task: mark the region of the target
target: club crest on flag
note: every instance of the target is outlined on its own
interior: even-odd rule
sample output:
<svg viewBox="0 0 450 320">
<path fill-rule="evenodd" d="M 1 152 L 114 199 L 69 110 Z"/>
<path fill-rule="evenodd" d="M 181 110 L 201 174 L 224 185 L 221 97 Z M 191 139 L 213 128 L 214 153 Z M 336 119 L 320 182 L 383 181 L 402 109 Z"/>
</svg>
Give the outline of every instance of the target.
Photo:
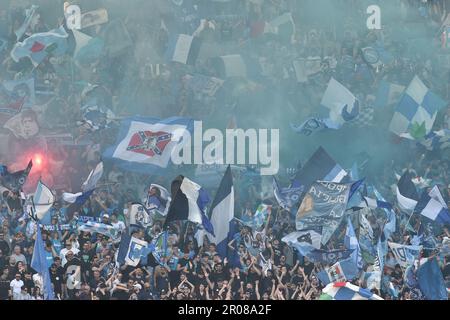
<svg viewBox="0 0 450 320">
<path fill-rule="evenodd" d="M 136 133 L 131 137 L 127 150 L 147 155 L 147 156 L 152 157 L 156 154 L 161 155 L 167 145 L 172 139 L 172 133 L 162 132 L 140 131 Z"/>
</svg>

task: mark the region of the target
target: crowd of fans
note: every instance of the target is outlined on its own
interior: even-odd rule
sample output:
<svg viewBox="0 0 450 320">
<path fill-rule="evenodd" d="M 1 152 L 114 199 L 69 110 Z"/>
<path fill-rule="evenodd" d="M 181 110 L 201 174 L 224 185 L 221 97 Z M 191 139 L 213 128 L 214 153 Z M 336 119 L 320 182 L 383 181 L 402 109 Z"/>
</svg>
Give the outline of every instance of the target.
<svg viewBox="0 0 450 320">
<path fill-rule="evenodd" d="M 104 8 L 108 10 L 109 22 L 81 30 L 92 37 L 105 38 L 105 47 L 101 54 L 75 64 L 72 53 L 76 44 L 71 35 L 67 55 L 50 57 L 36 67 L 27 58 L 16 62 L 9 56 L 16 39 L 14 32 L 22 24 L 27 8 L 38 4 L 38 19 L 30 25 L 24 37 L 55 28 L 64 23 L 63 1 L 28 0 L 0 2 L 0 37 L 8 43 L 0 51 L 0 81 L 17 80 L 33 76 L 36 89 L 36 104 L 22 113 L 22 121 L 37 122 L 38 133 L 26 138 L 17 137 L 3 127 L 0 132 L 7 142 L 0 150 L 0 161 L 12 171 L 22 169 L 28 161 L 27 155 L 38 153 L 45 155 L 45 164 L 31 172 L 24 188 L 25 193 L 32 193 L 39 178 L 54 190 L 58 200 L 50 210 L 48 226 L 42 233 L 55 296 L 59 299 L 96 300 L 184 300 L 317 300 L 324 286 L 316 275 L 327 266 L 311 261 L 280 240 L 295 229 L 294 216 L 277 206 L 275 199 L 264 192 L 265 178 L 233 171 L 235 191 L 235 234 L 228 244 L 229 257 L 223 258 L 217 252 L 216 244 L 196 236 L 197 226 L 190 222 L 177 222 L 170 225 L 167 253 L 160 263 L 140 264 L 136 267 L 116 264 L 119 243 L 99 233 L 92 234 L 77 230 L 76 223 L 80 216 L 92 217 L 103 223 L 111 225 L 123 234 L 129 231 L 127 212 L 134 201 L 145 202 L 151 182 L 169 186 L 176 173 L 159 176 L 126 172 L 112 164 L 107 164 L 99 188 L 73 217 L 67 214 L 68 205 L 61 198 L 62 191 L 77 192 L 89 173 L 101 159 L 102 151 L 114 141 L 120 119 L 136 114 L 162 118 L 178 115 L 201 119 L 213 126 L 225 128 L 237 120 L 241 126 L 255 126 L 272 121 L 274 126 L 289 126 L 290 117 L 302 120 L 313 113 L 330 78 L 337 79 L 356 95 L 364 108 L 371 108 L 380 80 L 407 86 L 415 74 L 432 90 L 446 100 L 450 99 L 450 66 L 444 60 L 450 53 L 442 43 L 442 24 L 450 10 L 450 1 L 378 1 L 391 8 L 383 19 L 383 30 L 367 30 L 365 1 L 340 0 L 336 1 L 254 0 L 207 1 L 193 0 L 131 1 L 129 6 L 123 1 L 68 1 L 81 6 L 83 12 Z M 0 222 L 0 300 L 43 300 L 43 278 L 30 267 L 36 234 L 37 223 L 24 213 L 22 195 L 4 189 L 1 195 Z M 431 180 L 431 186 L 438 185 L 446 202 L 450 201 L 449 149 L 430 152 L 411 143 L 407 157 L 367 172 L 367 177 L 391 203 L 395 203 L 395 174 L 406 168 L 414 170 L 416 176 Z M 228 79 L 214 97 L 197 92 L 187 85 L 186 75 L 194 73 L 219 77 L 209 59 L 224 53 L 244 53 L 265 59 L 264 75 L 257 79 Z M 408 286 L 402 269 L 390 251 L 386 257 L 381 288 L 372 290 L 385 299 L 424 299 L 417 288 Z M 203 41 L 203 48 L 195 65 L 186 65 L 163 60 L 171 34 L 195 32 Z M 450 235 L 446 227 L 434 231 L 435 244 L 423 246 L 425 256 L 437 256 L 442 273 L 450 288 L 450 258 L 441 245 Z M 261 34 L 261 24 L 291 11 L 296 31 L 288 40 Z M 82 109 L 94 97 L 98 107 L 111 109 L 115 116 L 96 129 L 84 120 Z M 321 57 L 321 68 L 304 82 L 298 83 L 292 63 L 296 58 Z M 391 241 L 409 245 L 418 231 L 419 218 L 413 215 L 411 219 L 398 224 Z M 390 62 L 374 69 L 364 61 L 360 48 L 381 46 L 393 56 Z M 250 220 L 259 204 L 264 201 L 272 206 L 271 214 L 260 229 L 251 228 L 242 223 Z M 135 231 L 132 236 L 149 242 L 163 231 L 164 217 L 158 217 L 148 229 Z M 341 225 L 326 246 L 328 250 L 343 248 L 345 225 Z M 384 215 L 374 210 L 368 217 L 376 240 L 380 233 Z M 450 109 L 448 105 L 436 118 L 435 129 L 450 129 Z M 375 111 L 373 122 L 387 128 L 394 106 L 386 106 L 390 111 Z M 108 28 L 112 21 L 119 21 L 126 34 L 122 39 Z M 74 138 L 69 146 L 47 137 L 65 133 Z M 322 11 L 336 12 L 336 21 L 320 21 Z M 375 262 L 367 257 L 363 271 L 370 271 Z M 385 284 L 393 283 L 398 294 L 394 296 Z M 364 277 L 351 281 L 361 287 L 365 287 Z M 270 109 L 271 104 L 283 105 L 280 112 Z M 211 185 L 207 191 L 213 196 L 218 186 Z M 209 25 L 200 32 L 197 28 L 201 23 Z M 60 225 L 70 226 L 61 231 Z"/>
</svg>

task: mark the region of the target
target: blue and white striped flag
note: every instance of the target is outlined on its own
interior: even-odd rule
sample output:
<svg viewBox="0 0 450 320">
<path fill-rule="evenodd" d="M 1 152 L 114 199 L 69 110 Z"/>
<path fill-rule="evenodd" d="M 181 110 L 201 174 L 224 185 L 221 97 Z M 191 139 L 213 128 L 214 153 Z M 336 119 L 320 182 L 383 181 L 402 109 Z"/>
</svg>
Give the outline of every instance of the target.
<svg viewBox="0 0 450 320">
<path fill-rule="evenodd" d="M 387 202 L 376 199 L 371 198 L 367 197 L 362 197 L 362 201 L 363 200 L 358 206 L 360 208 L 365 208 L 365 207 L 373 209 L 380 208 L 390 210 L 393 208 L 391 204 Z"/>
<path fill-rule="evenodd" d="M 227 257 L 228 245 L 228 240 L 231 228 L 230 224 L 234 217 L 234 190 L 232 174 L 230 165 L 228 166 L 222 179 L 210 209 L 209 216 L 214 234 L 209 233 L 207 235 L 211 242 L 216 244 L 217 248 L 217 251 L 221 256 L 223 258 Z"/>
</svg>

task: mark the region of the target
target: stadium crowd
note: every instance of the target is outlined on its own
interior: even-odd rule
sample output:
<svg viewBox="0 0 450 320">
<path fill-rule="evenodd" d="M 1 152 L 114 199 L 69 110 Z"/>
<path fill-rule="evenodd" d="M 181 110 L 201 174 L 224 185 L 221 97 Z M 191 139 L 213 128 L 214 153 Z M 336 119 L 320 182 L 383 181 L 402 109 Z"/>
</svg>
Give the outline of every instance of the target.
<svg viewBox="0 0 450 320">
<path fill-rule="evenodd" d="M 103 150 L 114 143 L 120 120 L 136 114 L 160 118 L 180 116 L 203 120 L 212 127 L 258 126 L 272 120 L 273 127 L 288 127 L 291 119 L 304 119 L 313 114 L 331 77 L 337 79 L 358 97 L 363 110 L 372 109 L 373 115 L 364 128 L 389 125 L 395 105 L 384 106 L 383 112 L 373 106 L 380 81 L 386 81 L 407 87 L 414 75 L 418 75 L 427 87 L 446 101 L 450 100 L 450 63 L 444 59 L 450 56 L 443 24 L 450 11 L 450 1 L 378 1 L 392 9 L 383 19 L 383 30 L 368 30 L 366 25 L 368 1 L 339 0 L 335 1 L 243 0 L 230 1 L 174 0 L 130 1 L 130 7 L 122 1 L 68 1 L 81 6 L 83 12 L 106 8 L 109 22 L 84 28 L 83 33 L 104 42 L 98 53 L 95 46 L 82 57 L 74 55 L 77 43 L 70 29 L 67 52 L 61 55 L 50 55 L 36 66 L 27 57 L 15 62 L 10 53 L 16 41 L 65 25 L 63 1 L 29 0 L 2 0 L 0 6 L 0 82 L 33 78 L 35 94 L 32 106 L 24 105 L 20 114 L 22 123 L 32 133 L 18 136 L 5 127 L 0 129 L 4 142 L 0 149 L 0 162 L 11 172 L 23 169 L 32 154 L 43 158 L 34 164 L 23 190 L 25 194 L 33 193 L 39 179 L 53 190 L 57 199 L 43 224 L 42 235 L 55 299 L 90 300 L 318 300 L 325 285 L 317 275 L 334 263 L 313 262 L 281 239 L 295 230 L 295 215 L 279 206 L 272 192 L 272 181 L 254 174 L 251 169 L 233 171 L 235 206 L 227 257 L 218 254 L 217 245 L 197 230 L 199 226 L 189 221 L 170 222 L 164 255 L 157 258 L 151 253 L 136 266 L 117 263 L 120 241 L 99 233 L 79 231 L 77 225 L 82 217 L 114 227 L 121 236 L 127 234 L 150 243 L 164 231 L 164 214 L 154 214 L 151 226 L 133 230 L 128 213 L 135 202 L 145 203 L 149 195 L 162 193 L 151 183 L 168 187 L 175 176 L 182 172 L 198 183 L 193 168 L 181 167 L 164 175 L 129 172 L 112 163 L 107 163 L 101 180 L 89 199 L 74 212 L 61 196 L 63 192 L 76 192 L 102 158 Z M 44 300 L 43 279 L 31 266 L 38 224 L 24 212 L 25 204 L 21 194 L 2 187 L 0 215 L 0 300 Z M 418 187 L 428 190 L 437 184 L 446 203 L 450 204 L 449 148 L 431 151 L 410 141 L 399 141 L 398 136 L 389 142 L 401 144 L 406 153 L 396 156 L 395 161 L 373 168 L 360 163 L 360 171 L 394 207 L 398 221 L 389 241 L 404 245 L 413 245 L 423 229 L 420 214 L 404 219 L 395 197 L 396 173 L 403 173 L 406 168 L 428 183 Z M 224 53 L 247 53 L 265 64 L 259 76 L 227 79 L 214 94 L 191 85 L 188 75 L 197 74 L 219 78 L 223 77 L 211 58 Z M 369 289 L 383 299 L 412 300 L 426 298 L 417 285 L 415 271 L 407 272 L 388 249 L 379 287 Z M 434 226 L 423 234 L 421 258 L 436 257 L 447 288 L 450 288 L 449 225 Z M 167 62 L 164 57 L 171 34 L 195 34 L 202 39 L 202 48 L 195 65 Z M 294 29 L 287 37 L 264 34 L 265 23 L 287 12 L 292 14 Z M 372 231 L 371 246 L 375 247 L 385 222 L 384 210 L 363 208 L 354 215 L 365 215 Z M 392 57 L 376 68 L 367 63 L 360 49 L 381 46 Z M 367 275 L 374 271 L 376 253 L 363 255 L 363 270 L 349 282 L 367 289 Z M 319 57 L 319 67 L 300 81 L 292 62 L 307 57 Z M 343 250 L 347 225 L 343 222 L 323 249 Z M 450 129 L 450 107 L 448 103 L 436 116 L 434 130 Z M 19 40 L 15 35 L 31 5 L 37 5 L 36 14 Z M 266 204 L 267 216 L 257 228 L 251 222 L 260 203 Z M 84 106 L 93 101 L 103 117 L 99 120 L 86 117 Z M 338 21 L 320 21 L 321 10 L 335 12 Z M 0 93 L 0 106 L 10 104 L 12 98 L 2 89 Z M 205 187 L 212 197 L 217 191 L 218 182 Z M 294 175 L 280 172 L 281 180 L 287 182 Z M 360 234 L 360 222 L 353 219 L 356 233 Z M 270 105 L 280 105 L 281 111 L 272 113 Z M 30 92 L 19 91 L 14 94 L 29 98 Z M 60 137 L 72 138 L 67 144 Z"/>
</svg>

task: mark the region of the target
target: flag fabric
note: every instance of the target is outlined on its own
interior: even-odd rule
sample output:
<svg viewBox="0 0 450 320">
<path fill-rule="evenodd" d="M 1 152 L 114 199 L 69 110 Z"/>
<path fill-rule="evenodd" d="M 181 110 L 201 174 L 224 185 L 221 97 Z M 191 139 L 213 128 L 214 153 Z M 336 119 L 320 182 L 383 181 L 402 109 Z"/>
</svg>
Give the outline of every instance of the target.
<svg viewBox="0 0 450 320">
<path fill-rule="evenodd" d="M 216 92 L 222 87 L 225 81 L 221 79 L 215 77 L 211 77 L 200 74 L 195 74 L 191 75 L 187 75 L 183 78 L 186 81 L 187 85 L 195 94 L 199 94 L 203 96 L 207 96 L 211 97 L 215 96 Z"/>
<path fill-rule="evenodd" d="M 138 203 L 133 203 L 130 208 L 128 213 L 129 217 L 129 225 L 136 225 L 141 226 L 145 228 L 152 225 L 153 222 L 151 216 L 147 210 L 142 204 Z"/>
<path fill-rule="evenodd" d="M 321 101 L 321 105 L 329 109 L 329 119 L 326 119 L 325 124 L 330 128 L 338 129 L 346 122 L 355 119 L 358 115 L 360 111 L 359 101 L 357 99 L 347 88 L 333 78 L 331 78 Z"/>
<path fill-rule="evenodd" d="M 6 94 L 9 99 L 7 102 L 11 107 L 16 106 L 15 109 L 19 111 L 21 106 L 28 108 L 34 107 L 36 98 L 35 87 L 35 82 L 34 78 L 27 78 L 29 79 L 11 80 L 7 80 L 2 82 L 2 88 Z"/>
<path fill-rule="evenodd" d="M 159 234 L 152 240 L 151 245 L 154 249 L 152 252 L 153 257 L 154 257 L 158 264 L 162 265 L 164 264 L 162 259 L 168 256 L 167 245 L 168 235 L 168 231 L 164 231 Z"/>
<path fill-rule="evenodd" d="M 63 200 L 68 203 L 82 205 L 90 196 L 93 192 L 94 191 L 93 189 L 86 192 L 82 192 L 74 193 L 76 194 L 64 192 L 62 195 Z"/>
<path fill-rule="evenodd" d="M 233 179 L 230 166 L 228 166 L 222 179 L 209 211 L 209 217 L 215 234 L 207 234 L 209 240 L 217 245 L 217 251 L 221 256 L 223 258 L 227 257 L 228 239 L 230 231 L 230 224 L 234 217 L 234 194 Z"/>
<path fill-rule="evenodd" d="M 303 256 L 308 258 L 311 262 L 316 263 L 321 263 L 330 265 L 335 263 L 339 260 L 344 260 L 350 257 L 350 256 L 354 250 L 335 250 L 329 251 L 321 249 L 316 249 L 310 245 L 298 245 L 295 243 L 293 243 L 292 246 L 297 249 L 298 252 Z"/>
<path fill-rule="evenodd" d="M 379 85 L 374 104 L 374 108 L 383 108 L 387 106 L 397 104 L 399 101 L 406 87 L 396 84 L 390 83 L 382 79 Z"/>
<path fill-rule="evenodd" d="M 148 173 L 151 172 L 161 174 L 161 169 L 167 168 L 171 162 L 172 153 L 175 152 L 175 147 L 180 147 L 187 143 L 186 139 L 182 139 L 185 134 L 193 132 L 193 119 L 174 117 L 163 120 L 152 118 L 133 117 L 122 121 L 116 145 L 108 148 L 103 154 L 103 158 L 110 159 L 123 169 L 132 171 Z"/>
<path fill-rule="evenodd" d="M 303 187 L 299 187 L 295 188 L 292 187 L 288 188 L 280 188 L 277 181 L 275 177 L 273 177 L 273 189 L 274 195 L 280 207 L 286 210 L 290 211 L 292 207 L 296 205 L 300 199 L 301 194 L 303 191 Z"/>
<path fill-rule="evenodd" d="M 315 227 L 323 226 L 322 240 L 322 244 L 326 244 L 340 224 L 345 212 L 350 190 L 352 184 L 335 183 L 324 181 L 318 181 L 313 184 L 304 198 L 297 212 L 296 219 L 296 229 L 299 230 Z"/>
<path fill-rule="evenodd" d="M 121 264 L 121 265 L 125 264 L 134 267 L 136 267 L 144 256 L 146 257 L 149 253 L 149 246 L 147 242 L 131 236 L 127 235 L 122 235 L 122 238 L 119 247 L 117 258 L 117 262 Z"/>
<path fill-rule="evenodd" d="M 301 124 L 297 126 L 291 123 L 290 125 L 291 127 L 296 133 L 301 134 L 308 136 L 312 135 L 312 134 L 320 131 L 323 129 L 327 128 L 327 127 L 323 120 L 318 118 L 315 118 L 311 117 L 306 120 Z"/>
<path fill-rule="evenodd" d="M 87 28 L 93 26 L 104 24 L 108 22 L 108 13 L 106 9 L 102 8 L 95 10 L 83 13 L 82 12 L 81 19 L 81 29 Z"/>
<path fill-rule="evenodd" d="M 31 267 L 36 271 L 42 275 L 43 281 L 43 290 L 45 300 L 54 300 L 54 292 L 50 278 L 50 274 L 47 262 L 46 256 L 46 252 L 44 247 L 44 243 L 42 239 L 41 228 L 37 227 L 36 237 L 33 254 L 31 262 Z"/>
<path fill-rule="evenodd" d="M 293 61 L 293 65 L 296 77 L 297 82 L 301 83 L 305 83 L 309 80 L 309 76 L 312 76 L 322 71 L 322 59 L 319 57 L 307 57 L 309 58 L 297 59 Z"/>
<path fill-rule="evenodd" d="M 261 228 L 267 221 L 269 215 L 272 209 L 272 206 L 267 204 L 261 203 L 257 208 L 252 220 L 244 224 L 252 228 L 257 230 Z"/>
<path fill-rule="evenodd" d="M 73 217 L 74 213 L 79 211 L 84 204 L 90 197 L 94 191 L 96 189 L 94 189 L 87 192 L 80 192 L 76 194 L 67 193 L 63 193 L 63 198 L 66 202 L 71 203 L 67 208 L 66 215 L 70 221 Z"/>
<path fill-rule="evenodd" d="M 350 257 L 349 259 L 339 261 L 330 267 L 323 270 L 316 275 L 324 285 L 328 285 L 329 283 L 342 282 L 349 281 L 356 277 L 358 273 L 358 269 Z"/>
<path fill-rule="evenodd" d="M 171 197 L 169 191 L 163 187 L 157 184 L 150 184 L 149 190 L 154 188 L 159 190 L 160 195 L 156 194 L 150 194 L 147 198 L 145 202 L 145 206 L 149 212 L 156 212 L 162 216 L 166 216 L 168 211 L 169 206 L 171 201 Z"/>
<path fill-rule="evenodd" d="M 378 48 L 370 47 L 365 47 L 367 48 L 362 48 L 361 51 L 363 58 L 368 65 L 377 70 L 383 65 L 383 62 L 381 61 L 380 54 L 377 49 Z"/>
<path fill-rule="evenodd" d="M 384 208 L 390 206 L 385 206 L 383 207 L 382 207 L 384 212 L 385 212 L 387 220 L 384 226 L 383 230 L 384 238 L 388 239 L 393 232 L 395 232 L 396 228 L 396 215 L 394 211 L 390 209 Z M 379 199 L 381 200 L 379 201 L 386 203 L 386 201 L 383 197 L 377 190 L 376 188 L 372 186 L 373 192 L 378 200 Z M 387 251 L 387 244 L 385 241 L 384 245 Z"/>
<path fill-rule="evenodd" d="M 403 210 L 407 212 L 411 212 L 416 207 L 419 197 L 415 186 L 411 179 L 413 175 L 409 171 L 405 171 L 405 173 L 401 177 L 397 184 L 396 193 L 398 206 Z"/>
<path fill-rule="evenodd" d="M 81 187 L 82 191 L 86 192 L 95 188 L 98 182 L 101 178 L 103 174 L 103 162 L 101 162 L 97 164 L 97 165 L 90 173 L 88 177 L 84 182 Z"/>
<path fill-rule="evenodd" d="M 364 210 L 365 209 L 358 211 L 360 212 L 359 216 L 360 228 L 360 237 L 361 235 L 361 234 L 366 235 L 372 240 L 374 237 L 374 235 L 372 227 L 370 223 L 367 218 L 367 214 L 370 213 L 370 209 Z"/>
<path fill-rule="evenodd" d="M 390 124 L 390 131 L 399 136 L 411 139 L 418 139 L 422 138 L 431 131 L 438 111 L 446 106 L 446 102 L 429 90 L 421 80 L 416 75 L 409 85 L 396 108 L 395 112 Z"/>
<path fill-rule="evenodd" d="M 406 269 L 408 266 L 413 264 L 415 260 L 419 258 L 419 255 L 422 249 L 422 246 L 404 245 L 391 242 L 387 242 L 396 259 L 402 268 Z"/>
<path fill-rule="evenodd" d="M 388 243 L 387 239 L 386 234 L 385 232 L 382 232 L 379 238 L 379 240 L 377 244 L 377 252 L 379 260 L 380 270 L 382 271 L 384 267 L 385 263 L 385 258 L 388 252 Z"/>
<path fill-rule="evenodd" d="M 32 160 L 30 160 L 26 168 L 23 170 L 18 171 L 13 173 L 9 173 L 7 169 L 3 169 L 2 171 L 5 171 L 0 178 L 1 185 L 3 185 L 3 186 L 11 191 L 16 192 L 20 191 L 23 186 L 24 185 L 31 170 L 32 166 Z"/>
<path fill-rule="evenodd" d="M 362 208 L 364 209 L 359 210 L 359 242 L 362 256 L 365 262 L 369 263 L 373 263 L 374 257 L 376 256 L 376 252 L 375 248 L 373 244 L 374 234 L 371 225 L 366 216 L 371 210 L 367 208 Z"/>
<path fill-rule="evenodd" d="M 358 238 L 357 238 L 351 221 L 350 218 L 348 218 L 346 231 L 344 240 L 344 244 L 347 249 L 353 249 L 352 257 L 351 258 L 353 262 L 358 269 L 362 269 L 363 265 L 363 263 L 360 246 L 359 245 Z"/>
<path fill-rule="evenodd" d="M 25 101 L 25 97 L 21 98 L 15 102 L 0 105 L 0 126 L 4 126 L 5 123 L 10 119 L 21 112 L 23 106 Z"/>
<path fill-rule="evenodd" d="M 28 139 L 35 136 L 39 133 L 40 129 L 39 125 L 36 118 L 35 119 L 36 113 L 30 109 L 26 109 L 10 118 L 4 125 L 3 127 L 8 130 L 12 133 L 18 138 Z M 24 122 L 23 119 L 31 119 L 28 121 Z"/>
<path fill-rule="evenodd" d="M 428 259 L 422 264 L 418 267 L 417 272 L 418 283 L 420 289 L 428 300 L 448 300 L 448 295 L 447 290 L 443 276 L 436 258 L 434 257 L 429 259 Z"/>
<path fill-rule="evenodd" d="M 201 186 L 187 178 L 180 175 L 172 182 L 172 200 L 169 207 L 164 226 L 166 228 L 170 222 L 180 220 L 188 220 L 195 223 L 203 225 L 209 233 L 214 234 L 214 230 L 211 228 L 211 224 L 204 211 L 206 205 L 209 201 L 209 198 L 206 192 Z"/>
<path fill-rule="evenodd" d="M 361 288 L 348 282 L 339 282 L 337 283 L 331 283 L 326 286 L 322 291 L 325 296 L 321 296 L 319 300 L 384 300 L 377 295 L 366 289 Z"/>
<path fill-rule="evenodd" d="M 415 208 L 415 212 L 417 212 L 431 220 L 441 224 L 450 224 L 450 213 L 446 203 L 442 196 L 440 191 L 438 187 L 434 186 L 428 193 L 424 192 L 421 197 Z"/>
<path fill-rule="evenodd" d="M 294 247 L 303 246 L 311 246 L 316 249 L 320 249 L 321 245 L 322 232 L 322 228 L 314 228 L 316 229 L 303 230 L 297 231 L 290 233 L 282 238 L 282 241 L 291 246 L 296 246 Z"/>
<path fill-rule="evenodd" d="M 201 43 L 201 39 L 190 35 L 180 34 L 170 39 L 168 47 L 166 54 L 167 61 L 171 61 L 189 65 L 194 65 L 196 61 L 199 54 Z"/>
<path fill-rule="evenodd" d="M 419 143 L 427 149 L 427 150 L 432 151 L 439 150 L 443 150 L 449 147 L 450 147 L 450 130 L 448 129 L 444 129 L 437 131 L 433 131 L 426 135 Z"/>
<path fill-rule="evenodd" d="M 115 117 L 114 113 L 109 109 L 105 107 L 100 107 L 96 105 L 89 105 L 85 106 L 81 109 L 82 113 L 83 120 L 82 124 L 87 123 L 89 126 L 91 131 L 95 131 L 103 129 L 108 128 L 109 124 L 112 122 Z M 94 100 L 93 103 L 97 103 Z"/>
<path fill-rule="evenodd" d="M 100 57 L 103 52 L 105 46 L 104 41 L 100 38 L 96 37 L 94 38 L 74 29 L 73 31 L 73 35 L 75 39 L 76 46 L 73 55 L 74 61 L 82 65 L 88 65 L 96 61 Z"/>
<path fill-rule="evenodd" d="M 46 214 L 50 209 L 53 205 L 55 201 L 55 196 L 49 188 L 39 180 L 33 198 L 34 212 L 35 216 L 38 220 L 42 220 Z"/>
<path fill-rule="evenodd" d="M 367 197 L 362 197 L 362 201 L 363 200 L 358 206 L 360 208 L 368 208 L 375 209 L 380 208 L 390 210 L 394 209 L 393 208 L 391 204 L 387 202 L 376 199 L 371 198 Z"/>
<path fill-rule="evenodd" d="M 116 242 L 120 239 L 120 235 L 117 229 L 112 226 L 107 224 L 90 221 L 87 222 L 82 224 L 78 227 L 78 231 L 82 231 L 92 233 L 99 233 L 104 235 L 110 238 L 115 242 Z"/>
<path fill-rule="evenodd" d="M 42 33 L 37 33 L 27 38 L 22 42 L 16 43 L 11 52 L 11 56 L 14 61 L 17 62 L 24 57 L 29 57 L 35 67 L 39 65 L 49 54 L 56 56 L 60 56 L 64 54 L 68 47 L 67 41 L 68 35 L 63 26 L 62 26 L 57 29 L 54 29 L 48 32 Z"/>
<path fill-rule="evenodd" d="M 313 155 L 309 159 L 302 168 L 298 171 L 296 175 L 295 180 L 300 181 L 303 186 L 307 189 L 309 189 L 313 183 L 319 180 L 324 181 L 337 182 L 341 182 L 343 178 L 347 175 L 347 172 L 338 164 L 331 157 L 322 147 L 319 147 Z"/>
<path fill-rule="evenodd" d="M 17 41 L 19 41 L 25 33 L 29 27 L 35 15 L 36 11 L 36 10 L 40 7 L 36 5 L 32 5 L 31 7 L 25 10 L 25 18 L 22 24 L 15 32 L 16 37 Z"/>
</svg>

